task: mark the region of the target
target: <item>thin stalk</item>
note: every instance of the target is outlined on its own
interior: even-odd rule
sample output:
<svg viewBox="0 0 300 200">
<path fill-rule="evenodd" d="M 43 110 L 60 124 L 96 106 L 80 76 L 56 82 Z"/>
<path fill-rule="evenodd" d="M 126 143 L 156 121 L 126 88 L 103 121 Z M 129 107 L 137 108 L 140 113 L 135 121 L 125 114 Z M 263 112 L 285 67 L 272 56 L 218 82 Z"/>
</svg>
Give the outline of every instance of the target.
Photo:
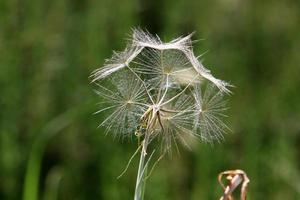
<svg viewBox="0 0 300 200">
<path fill-rule="evenodd" d="M 130 67 L 128 66 L 130 65 L 126 65 L 129 70 L 140 80 L 143 85 L 143 87 L 144 87 L 147 94 L 151 102 L 154 104 L 154 102 L 151 95 L 150 96 L 150 92 L 149 92 L 147 87 L 145 83 L 137 73 Z"/>
<path fill-rule="evenodd" d="M 167 104 L 172 101 L 178 97 L 184 92 L 185 92 L 185 91 L 192 83 L 198 76 L 197 74 L 196 77 L 195 75 L 191 82 L 188 83 L 188 84 L 181 92 L 174 96 L 170 99 L 165 102 L 164 102 L 160 105 L 163 106 Z"/>
<path fill-rule="evenodd" d="M 168 89 L 169 81 L 168 82 L 169 76 L 170 75 L 167 75 L 166 80 L 166 88 L 164 93 L 161 99 L 158 104 L 161 104 L 163 101 L 167 93 Z"/>
<path fill-rule="evenodd" d="M 134 200 L 142 200 L 144 192 L 142 191 L 143 189 L 143 178 L 145 170 L 146 165 L 145 160 L 146 162 L 146 157 L 147 153 L 146 152 L 148 144 L 148 137 L 146 133 L 145 138 L 142 143 L 141 155 L 140 156 L 139 166 L 137 175 L 135 191 Z"/>
<path fill-rule="evenodd" d="M 42 159 L 46 146 L 50 139 L 54 137 L 58 133 L 60 132 L 69 125 L 74 117 L 73 110 L 71 110 L 58 116 L 48 123 L 38 136 L 34 142 L 28 160 L 23 189 L 23 200 L 37 200 L 40 198 L 38 196 L 39 179 Z"/>
<path fill-rule="evenodd" d="M 90 108 L 85 105 L 90 105 L 91 103 L 89 101 L 80 105 L 80 107 L 76 106 L 73 108 L 59 115 L 47 123 L 43 128 L 34 141 L 29 155 L 24 181 L 22 199 L 25 200 L 39 200 L 39 186 L 40 172 L 42 163 L 43 155 L 49 141 L 58 134 L 61 133 L 67 127 L 81 114 L 86 112 L 85 108 Z"/>
</svg>

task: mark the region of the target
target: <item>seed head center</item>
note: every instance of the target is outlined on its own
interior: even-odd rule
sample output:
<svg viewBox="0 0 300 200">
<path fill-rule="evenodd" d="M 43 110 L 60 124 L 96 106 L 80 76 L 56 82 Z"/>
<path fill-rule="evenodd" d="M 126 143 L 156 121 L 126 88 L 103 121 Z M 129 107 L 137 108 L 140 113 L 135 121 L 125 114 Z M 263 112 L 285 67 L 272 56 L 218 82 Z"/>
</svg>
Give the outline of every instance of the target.
<svg viewBox="0 0 300 200">
<path fill-rule="evenodd" d="M 170 75 L 172 71 L 172 67 L 170 66 L 168 66 L 164 68 L 164 74 L 166 75 Z"/>
<path fill-rule="evenodd" d="M 133 104 L 133 102 L 130 98 L 129 101 L 128 99 L 126 103 L 129 104 Z"/>
</svg>

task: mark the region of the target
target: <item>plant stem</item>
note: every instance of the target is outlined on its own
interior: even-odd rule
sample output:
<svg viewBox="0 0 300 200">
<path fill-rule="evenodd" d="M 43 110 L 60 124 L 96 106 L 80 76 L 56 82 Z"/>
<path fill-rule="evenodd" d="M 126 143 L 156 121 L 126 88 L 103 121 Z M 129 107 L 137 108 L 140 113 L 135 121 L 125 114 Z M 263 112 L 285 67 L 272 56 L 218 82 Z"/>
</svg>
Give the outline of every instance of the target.
<svg viewBox="0 0 300 200">
<path fill-rule="evenodd" d="M 147 134 L 146 134 L 145 138 L 142 143 L 142 146 L 140 158 L 138 171 L 137 175 L 135 191 L 134 200 L 142 200 L 144 192 L 142 192 L 144 182 L 143 178 L 145 170 L 146 165 L 145 163 L 145 159 L 147 154 L 146 152 L 148 143 L 148 139 Z"/>
<path fill-rule="evenodd" d="M 59 133 L 71 123 L 75 116 L 74 110 L 70 110 L 56 117 L 45 126 L 37 137 L 34 142 L 30 153 L 26 171 L 23 189 L 23 200 L 39 200 L 38 190 L 39 184 L 39 179 L 41 166 L 43 154 L 45 150 L 46 146 L 50 139 L 54 137 L 58 133 Z"/>
</svg>

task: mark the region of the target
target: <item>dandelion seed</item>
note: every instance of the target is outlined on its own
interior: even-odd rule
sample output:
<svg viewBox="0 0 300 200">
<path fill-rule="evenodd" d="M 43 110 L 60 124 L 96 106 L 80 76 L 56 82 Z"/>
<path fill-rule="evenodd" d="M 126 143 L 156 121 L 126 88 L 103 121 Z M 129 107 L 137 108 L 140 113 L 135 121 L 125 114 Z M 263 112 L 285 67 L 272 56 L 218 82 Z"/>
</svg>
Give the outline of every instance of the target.
<svg viewBox="0 0 300 200">
<path fill-rule="evenodd" d="M 97 69 L 93 72 L 91 76 L 92 78 L 92 82 L 102 79 L 119 70 L 125 67 L 140 53 L 143 48 L 141 47 L 133 47 L 130 43 L 125 49 L 124 51 L 120 52 L 113 52 L 113 55 L 111 59 L 107 59 L 105 65 L 101 68 Z"/>
<path fill-rule="evenodd" d="M 219 140 L 223 139 L 223 134 L 230 130 L 227 125 L 223 122 L 222 118 L 227 117 L 224 113 L 227 109 L 226 105 L 226 101 L 223 100 L 223 93 L 220 91 L 216 91 L 215 87 L 209 84 L 203 93 L 201 93 L 201 89 L 198 85 L 193 92 L 195 100 L 195 111 L 194 124 L 195 128 L 194 131 L 199 132 L 201 139 L 208 142 L 212 142 L 214 140 Z"/>
<path fill-rule="evenodd" d="M 133 60 L 133 69 L 139 74 L 143 77 L 147 77 L 146 81 L 147 80 L 151 86 L 152 85 L 157 88 L 174 87 L 179 87 L 180 85 L 195 84 L 201 82 L 200 76 L 191 83 L 190 82 L 194 76 L 198 74 L 189 61 L 183 52 L 176 50 L 160 50 L 145 48 L 142 52 L 140 56 Z M 168 85 L 167 82 L 167 77 L 168 79 Z"/>
<path fill-rule="evenodd" d="M 109 112 L 109 115 L 105 119 L 99 126 L 103 126 L 106 127 L 106 133 L 112 132 L 116 136 L 120 135 L 125 136 L 129 135 L 134 132 L 139 123 L 139 119 L 144 112 L 147 107 L 147 101 L 149 101 L 146 96 L 144 87 L 138 82 L 140 81 L 127 71 L 122 72 L 118 72 L 114 77 L 109 80 L 109 87 L 102 86 L 100 83 L 96 91 L 97 94 L 102 97 L 104 105 L 101 105 L 106 106 L 95 113 Z"/>
<path fill-rule="evenodd" d="M 183 51 L 185 51 L 192 48 L 192 43 L 191 38 L 193 34 L 191 34 L 185 37 L 180 37 L 171 41 L 167 43 L 163 43 L 158 36 L 155 37 L 151 35 L 148 31 L 144 31 L 140 29 L 133 29 L 133 44 L 137 46 L 143 47 L 147 47 L 160 50 L 164 50 L 175 49 Z"/>
</svg>

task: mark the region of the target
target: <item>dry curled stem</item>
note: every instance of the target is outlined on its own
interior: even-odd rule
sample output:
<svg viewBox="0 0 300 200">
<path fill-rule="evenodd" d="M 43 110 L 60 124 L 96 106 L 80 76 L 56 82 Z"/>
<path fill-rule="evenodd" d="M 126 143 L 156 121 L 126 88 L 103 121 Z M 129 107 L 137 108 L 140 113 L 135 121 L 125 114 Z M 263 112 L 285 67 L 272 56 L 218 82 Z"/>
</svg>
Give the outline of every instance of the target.
<svg viewBox="0 0 300 200">
<path fill-rule="evenodd" d="M 220 184 L 224 190 L 224 193 L 220 200 L 233 200 L 233 198 L 232 194 L 235 189 L 241 184 L 242 184 L 241 189 L 240 199 L 242 200 L 246 200 L 247 188 L 248 184 L 250 181 L 246 173 L 242 170 L 227 170 L 229 171 L 225 171 L 219 174 L 218 179 L 218 180 Z M 222 181 L 223 176 L 230 182 L 225 186 Z"/>
</svg>

